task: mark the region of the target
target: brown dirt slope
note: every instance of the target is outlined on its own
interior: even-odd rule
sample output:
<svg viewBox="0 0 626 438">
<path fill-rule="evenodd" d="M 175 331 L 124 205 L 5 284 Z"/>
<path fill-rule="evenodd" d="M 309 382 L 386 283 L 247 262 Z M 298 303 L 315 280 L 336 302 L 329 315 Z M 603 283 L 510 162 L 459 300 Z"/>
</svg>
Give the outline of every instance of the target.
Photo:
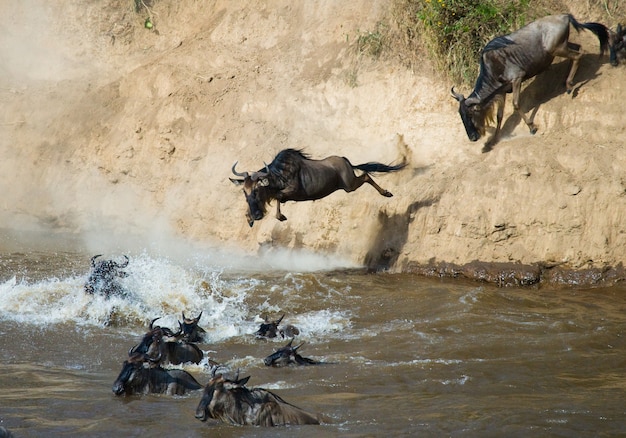
<svg viewBox="0 0 626 438">
<path fill-rule="evenodd" d="M 372 28 L 387 14 L 388 1 L 253 1 L 154 2 L 137 14 L 133 2 L 112 0 L 87 4 L 72 0 L 53 5 L 40 0 L 0 3 L 4 44 L 0 45 L 0 92 L 5 103 L 0 112 L 3 179 L 6 187 L 0 218 L 5 227 L 42 227 L 93 236 L 114 229 L 150 236 L 169 234 L 212 245 L 236 247 L 251 253 L 274 248 L 303 249 L 338 256 L 353 264 L 436 275 L 461 275 L 501 282 L 532 283 L 547 278 L 576 283 L 622 278 L 620 265 L 626 260 L 626 178 L 624 65 L 614 68 L 598 56 L 597 40 L 591 35 L 575 35 L 587 51 L 576 79 L 578 89 L 571 95 L 563 93 L 567 64 L 561 61 L 526 87 L 521 100 L 528 110 L 536 109 L 539 132 L 532 137 L 507 105 L 503 139 L 490 153 L 481 153 L 482 144 L 468 142 L 449 91 L 451 85 L 427 69 L 412 73 L 391 59 L 372 60 L 355 53 L 355 36 Z M 346 156 L 354 163 L 409 161 L 408 169 L 395 174 L 374 176 L 380 185 L 394 193 L 393 199 L 380 196 L 369 186 L 350 194 L 338 192 L 318 202 L 286 203 L 282 210 L 289 220 L 280 223 L 270 214 L 251 228 L 246 224 L 244 196 L 228 179 L 233 162 L 238 161 L 239 169 L 256 170 L 286 147 L 302 148 L 316 158 L 334 154 Z M 599 10 L 571 9 L 581 21 L 603 18 Z M 156 28 L 146 30 L 142 23 L 150 13 Z"/>
</svg>

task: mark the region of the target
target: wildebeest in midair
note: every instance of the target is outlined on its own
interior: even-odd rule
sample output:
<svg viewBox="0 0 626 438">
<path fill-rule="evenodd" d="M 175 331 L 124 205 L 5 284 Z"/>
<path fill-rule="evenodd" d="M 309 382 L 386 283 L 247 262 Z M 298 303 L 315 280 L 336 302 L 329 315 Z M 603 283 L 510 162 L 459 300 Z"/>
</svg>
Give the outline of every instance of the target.
<svg viewBox="0 0 626 438">
<path fill-rule="evenodd" d="M 305 343 L 303 342 L 296 346 L 292 346 L 293 338 L 289 343 L 265 358 L 264 363 L 266 366 L 281 367 L 292 365 L 302 366 L 315 365 L 321 364 L 319 362 L 302 356 L 296 351 Z"/>
<path fill-rule="evenodd" d="M 248 206 L 246 216 L 249 226 L 253 226 L 254 222 L 262 219 L 266 213 L 266 206 L 273 200 L 277 200 L 276 218 L 282 222 L 287 219 L 280 211 L 280 204 L 289 201 L 307 201 L 321 199 L 340 189 L 350 192 L 356 190 L 365 183 L 372 185 L 382 196 L 389 197 L 394 195 L 381 187 L 371 178 L 370 173 L 384 173 L 398 171 L 405 167 L 405 164 L 389 165 L 373 162 L 353 166 L 346 157 L 332 156 L 319 160 L 312 159 L 300 150 L 292 149 L 285 149 L 278 153 L 272 162 L 257 172 L 236 172 L 237 161 L 232 168 L 232 173 L 239 178 L 229 178 L 232 182 L 238 185 L 243 185 L 243 190 Z M 354 171 L 356 169 L 362 171 L 361 175 L 357 176 Z"/>
<path fill-rule="evenodd" d="M 250 389 L 245 386 L 250 377 L 239 379 L 238 375 L 232 380 L 227 378 L 222 374 L 215 375 L 216 368 L 213 368 L 212 377 L 204 389 L 203 395 L 197 407 L 195 417 L 204 422 L 210 418 L 227 423 L 238 425 L 251 425 L 268 427 L 286 425 L 320 424 L 320 422 L 316 415 L 307 412 L 298 407 L 287 402 L 271 391 L 261 388 Z"/>
<path fill-rule="evenodd" d="M 164 393 L 168 395 L 183 395 L 190 391 L 201 389 L 202 387 L 192 375 L 185 371 L 178 369 L 166 370 L 158 366 L 146 366 L 145 363 L 158 363 L 160 360 L 160 356 L 153 358 L 146 354 L 137 352 L 130 355 L 128 360 L 124 361 L 122 368 L 112 387 L 112 391 L 117 395 L 147 394 L 150 393 Z"/>
<path fill-rule="evenodd" d="M 577 31 L 587 29 L 594 33 L 599 39 L 602 54 L 607 47 L 613 52 L 613 47 L 609 47 L 609 30 L 603 24 L 590 22 L 581 24 L 571 15 L 566 14 L 543 17 L 508 35 L 495 38 L 486 45 L 481 54 L 479 75 L 472 93 L 467 98 L 451 89 L 452 96 L 459 102 L 459 112 L 468 137 L 472 141 L 476 141 L 485 134 L 486 125 L 495 110 L 496 116 L 496 126 L 494 134 L 485 144 L 483 151 L 487 151 L 497 142 L 500 132 L 506 93 L 513 93 L 513 106 L 526 123 L 531 133 L 535 133 L 537 129 L 533 122 L 534 116 L 529 117 L 520 109 L 519 100 L 522 82 L 547 70 L 556 56 L 572 59 L 571 67 L 566 80 L 566 89 L 568 93 L 573 90 L 574 79 L 582 53 L 579 45 L 569 42 L 570 23 Z"/>
<path fill-rule="evenodd" d="M 121 270 L 128 266 L 129 262 L 129 258 L 124 254 L 125 262 L 119 263 L 113 260 L 105 260 L 107 259 L 96 260 L 101 254 L 92 257 L 90 261 L 91 269 L 88 279 L 84 286 L 85 292 L 89 294 L 97 294 L 102 295 L 108 298 L 112 295 L 118 295 L 123 296 L 127 294 L 117 280 L 117 278 L 124 278 L 128 276 L 127 272 Z"/>
</svg>

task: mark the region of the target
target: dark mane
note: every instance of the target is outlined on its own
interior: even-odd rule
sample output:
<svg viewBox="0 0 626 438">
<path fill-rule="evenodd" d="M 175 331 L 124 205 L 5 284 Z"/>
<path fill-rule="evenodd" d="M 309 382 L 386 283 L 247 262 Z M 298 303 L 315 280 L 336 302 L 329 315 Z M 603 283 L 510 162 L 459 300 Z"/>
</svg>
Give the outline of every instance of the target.
<svg viewBox="0 0 626 438">
<path fill-rule="evenodd" d="M 516 43 L 506 36 L 499 36 L 490 41 L 483 49 L 481 53 L 479 74 L 477 79 L 471 96 L 478 96 L 484 103 L 488 103 L 492 99 L 494 95 L 501 92 L 501 87 L 487 90 L 485 94 L 483 88 L 487 88 L 486 84 L 492 85 L 496 83 L 485 66 L 484 54 L 488 52 L 504 49 Z"/>
<path fill-rule="evenodd" d="M 516 44 L 511 39 L 506 36 L 499 36 L 488 42 L 486 46 L 483 48 L 482 53 L 493 50 L 496 50 L 504 48 L 512 44 Z"/>
<path fill-rule="evenodd" d="M 277 188 L 283 189 L 289 181 L 292 181 L 294 177 L 296 177 L 301 167 L 302 162 L 311 158 L 301 150 L 289 148 L 279 152 L 274 159 L 268 166 L 273 182 L 276 183 Z"/>
</svg>

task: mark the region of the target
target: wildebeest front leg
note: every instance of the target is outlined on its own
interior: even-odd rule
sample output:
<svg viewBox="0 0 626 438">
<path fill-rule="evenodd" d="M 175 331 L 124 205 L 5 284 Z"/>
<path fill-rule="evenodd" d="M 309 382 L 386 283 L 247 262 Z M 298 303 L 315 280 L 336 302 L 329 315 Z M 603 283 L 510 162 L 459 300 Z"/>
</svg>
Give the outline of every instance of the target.
<svg viewBox="0 0 626 438">
<path fill-rule="evenodd" d="M 280 210 L 280 206 L 281 202 L 279 201 L 275 201 L 277 202 L 276 217 L 279 221 L 284 221 L 288 219 L 282 214 Z"/>
<path fill-rule="evenodd" d="M 487 152 L 491 150 L 492 146 L 499 140 L 499 138 L 503 116 L 506 97 L 506 94 L 499 94 L 494 98 L 494 102 L 493 104 L 497 106 L 496 119 L 496 128 L 494 133 L 486 142 L 483 148 L 483 152 Z"/>
<path fill-rule="evenodd" d="M 534 135 L 537 131 L 537 128 L 534 124 L 534 115 L 529 117 L 523 112 L 520 108 L 519 102 L 521 89 L 522 79 L 518 78 L 512 82 L 513 104 L 514 110 L 519 113 L 519 114 L 527 125 L 529 129 L 530 133 Z"/>
</svg>

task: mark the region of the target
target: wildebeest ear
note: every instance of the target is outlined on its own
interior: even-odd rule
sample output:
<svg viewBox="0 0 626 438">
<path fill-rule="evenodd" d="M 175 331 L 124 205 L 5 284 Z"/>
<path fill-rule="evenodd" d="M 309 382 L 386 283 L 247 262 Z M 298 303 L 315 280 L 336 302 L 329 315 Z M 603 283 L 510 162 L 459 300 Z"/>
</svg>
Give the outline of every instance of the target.
<svg viewBox="0 0 626 438">
<path fill-rule="evenodd" d="M 249 380 L 251 376 L 247 376 L 247 377 L 240 379 L 234 382 L 233 383 L 238 386 L 243 387 Z"/>
<path fill-rule="evenodd" d="M 244 181 L 243 179 L 239 179 L 229 178 L 230 181 L 237 185 L 240 185 L 244 183 Z"/>
<path fill-rule="evenodd" d="M 265 177 L 260 179 L 259 179 L 257 184 L 260 186 L 264 187 L 269 185 L 269 179 Z"/>
</svg>

